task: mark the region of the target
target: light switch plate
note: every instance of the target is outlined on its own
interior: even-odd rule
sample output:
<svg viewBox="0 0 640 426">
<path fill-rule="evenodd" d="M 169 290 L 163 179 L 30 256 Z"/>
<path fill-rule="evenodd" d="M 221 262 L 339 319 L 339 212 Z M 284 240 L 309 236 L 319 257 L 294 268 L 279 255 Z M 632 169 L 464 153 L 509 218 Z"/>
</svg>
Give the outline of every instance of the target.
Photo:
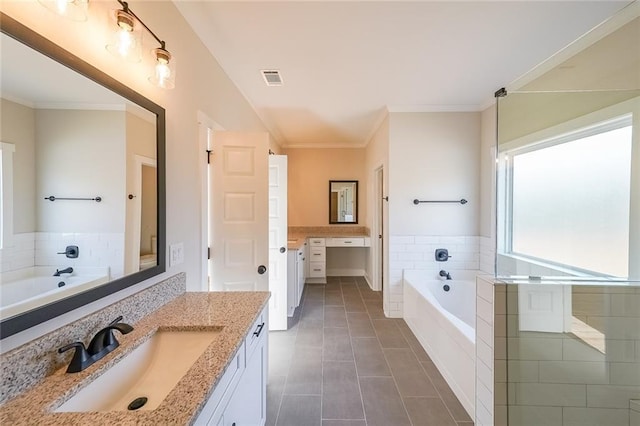
<svg viewBox="0 0 640 426">
<path fill-rule="evenodd" d="M 176 243 L 170 245 L 170 253 L 169 266 L 172 267 L 184 263 L 184 243 Z"/>
</svg>

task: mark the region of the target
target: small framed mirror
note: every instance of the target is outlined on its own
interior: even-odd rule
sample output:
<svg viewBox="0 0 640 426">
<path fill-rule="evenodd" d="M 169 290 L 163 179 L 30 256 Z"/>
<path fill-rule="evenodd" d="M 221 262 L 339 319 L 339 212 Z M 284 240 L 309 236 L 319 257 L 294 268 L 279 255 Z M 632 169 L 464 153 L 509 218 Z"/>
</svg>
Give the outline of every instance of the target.
<svg viewBox="0 0 640 426">
<path fill-rule="evenodd" d="M 358 207 L 358 180 L 329 180 L 329 224 L 358 224 L 358 219 L 357 213 Z"/>
</svg>

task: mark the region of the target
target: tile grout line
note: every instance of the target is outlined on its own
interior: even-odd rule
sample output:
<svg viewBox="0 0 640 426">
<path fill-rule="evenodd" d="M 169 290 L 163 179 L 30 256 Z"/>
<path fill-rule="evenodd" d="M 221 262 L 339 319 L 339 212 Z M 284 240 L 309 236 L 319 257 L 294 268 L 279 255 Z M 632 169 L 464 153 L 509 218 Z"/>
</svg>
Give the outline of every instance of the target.
<svg viewBox="0 0 640 426">
<path fill-rule="evenodd" d="M 356 360 L 355 355 L 355 351 L 353 346 L 353 342 L 351 334 L 351 326 L 350 328 L 345 305 L 345 319 L 347 322 L 347 327 L 349 334 L 349 341 L 351 348 L 356 375 L 356 380 L 358 385 L 358 389 L 360 394 L 360 399 L 365 425 L 366 426 L 368 425 L 367 418 L 367 414 L 365 409 L 364 402 L 363 394 L 360 382 L 360 377 L 358 373 L 358 369 Z M 341 296 L 343 296 L 342 287 L 341 285 Z M 344 303 L 344 297 L 343 300 Z"/>
<path fill-rule="evenodd" d="M 285 381 L 283 385 L 282 395 L 280 397 L 280 401 L 276 415 L 275 421 L 274 422 L 274 426 L 277 426 L 285 394 L 286 385 L 289 379 L 290 368 L 290 364 L 287 369 L 287 373 L 285 376 Z M 296 328 L 295 334 L 294 345 L 294 354 L 295 352 L 295 341 L 297 340 L 299 328 Z M 303 307 L 301 307 L 300 312 L 300 316 L 302 313 Z M 294 316 L 291 318 L 295 317 L 295 312 L 294 310 Z"/>
<path fill-rule="evenodd" d="M 378 331 L 376 329 L 373 325 L 373 319 L 367 310 L 368 315 L 372 324 L 373 329 L 379 344 L 384 358 L 392 378 L 395 386 L 408 419 L 410 424 L 414 425 L 413 421 L 407 409 L 404 399 L 401 394 L 397 381 L 389 364 L 387 357 L 379 339 L 378 335 Z M 400 334 L 410 348 L 409 343 L 402 333 L 398 327 Z"/>
<path fill-rule="evenodd" d="M 421 362 L 418 357 L 418 362 L 430 382 L 434 388 L 439 397 L 439 398 L 445 407 L 447 411 L 455 423 L 458 424 L 458 422 L 455 418 L 449 406 L 445 401 L 440 391 L 429 374 L 424 367 L 422 362 Z M 412 347 L 411 349 L 415 356 L 415 351 L 414 352 Z M 448 384 L 445 379 L 445 383 L 446 383 L 448 387 Z"/>
<path fill-rule="evenodd" d="M 458 424 L 458 423 L 453 414 L 449 406 L 445 401 L 440 391 L 434 382 L 429 374 L 424 367 L 413 346 L 409 344 L 409 347 L 416 358 L 417 361 L 429 381 L 432 385 L 438 396 L 440 400 L 455 423 Z M 401 328 L 400 330 L 401 334 L 406 338 Z M 427 352 L 427 356 L 432 363 L 431 358 Z M 409 331 L 413 334 L 410 328 Z M 415 335 L 413 336 L 417 339 Z"/>
<path fill-rule="evenodd" d="M 322 301 L 323 305 L 322 312 L 322 327 L 321 331 L 322 335 L 321 358 L 321 378 L 320 401 L 320 426 L 322 426 L 322 416 L 324 400 L 324 353 L 325 345 L 324 334 L 325 316 L 326 300 L 325 302 L 326 288 L 326 284 L 322 288 Z"/>
</svg>

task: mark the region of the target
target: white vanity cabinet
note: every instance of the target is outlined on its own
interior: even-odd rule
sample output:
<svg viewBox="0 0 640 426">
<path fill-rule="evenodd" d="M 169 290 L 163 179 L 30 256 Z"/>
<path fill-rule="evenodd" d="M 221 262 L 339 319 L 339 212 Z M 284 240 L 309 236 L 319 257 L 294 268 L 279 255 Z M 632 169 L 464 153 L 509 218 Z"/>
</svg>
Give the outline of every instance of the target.
<svg viewBox="0 0 640 426">
<path fill-rule="evenodd" d="M 309 245 L 309 266 L 308 281 L 311 283 L 326 283 L 326 243 L 325 238 L 312 237 L 308 239 Z"/>
<path fill-rule="evenodd" d="M 265 307 L 251 328 L 248 335 L 244 338 L 241 346 L 224 373 L 206 404 L 194 423 L 195 425 L 210 426 L 261 426 L 265 424 L 266 418 L 266 396 L 268 353 L 268 307 Z"/>
<path fill-rule="evenodd" d="M 288 256 L 287 271 L 287 314 L 289 317 L 293 316 L 295 309 L 299 305 L 304 286 L 306 275 L 305 271 L 306 249 L 306 242 L 304 247 L 294 250 L 289 250 Z"/>
</svg>

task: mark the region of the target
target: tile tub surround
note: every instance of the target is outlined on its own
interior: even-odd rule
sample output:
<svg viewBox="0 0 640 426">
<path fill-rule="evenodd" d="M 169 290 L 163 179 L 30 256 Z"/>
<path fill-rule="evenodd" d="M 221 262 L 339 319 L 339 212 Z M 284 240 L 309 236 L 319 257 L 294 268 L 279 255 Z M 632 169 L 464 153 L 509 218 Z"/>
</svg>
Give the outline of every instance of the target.
<svg viewBox="0 0 640 426">
<path fill-rule="evenodd" d="M 122 276 L 124 272 L 124 233 L 70 233 L 48 232 L 14 234 L 11 246 L 4 248 L 0 262 L 0 273 L 36 266 L 52 266 L 63 268 L 68 266 L 77 267 L 102 267 L 109 266 L 112 278 L 117 278 Z M 81 255 L 73 260 L 56 253 L 63 251 L 67 245 L 78 245 Z"/>
<path fill-rule="evenodd" d="M 12 243 L 7 247 L 3 247 L 2 251 L 2 255 L 0 259 L 0 273 L 12 271 L 35 266 L 35 233 L 28 233 L 13 234 Z"/>
<path fill-rule="evenodd" d="M 389 266 L 388 281 L 389 297 L 385 299 L 384 311 L 388 317 L 399 318 L 403 317 L 403 269 L 422 269 L 431 271 L 435 273 L 442 269 L 449 271 L 460 270 L 478 270 L 480 265 L 480 237 L 474 236 L 436 236 L 414 235 L 391 235 L 389 239 Z M 451 257 L 447 262 L 436 262 L 435 257 L 436 248 L 447 248 Z"/>
<path fill-rule="evenodd" d="M 87 343 L 95 333 L 120 315 L 124 317 L 123 321 L 134 324 L 144 317 L 177 297 L 186 291 L 186 273 L 180 273 L 163 281 L 104 308 L 12 350 L 0 356 L 0 373 L 2 380 L 0 390 L 0 405 L 32 387 L 62 367 L 67 365 L 73 354 L 57 355 L 57 349 L 69 343 L 81 340 Z"/>
<path fill-rule="evenodd" d="M 192 292 L 183 294 L 135 324 L 134 331 L 120 338 L 120 347 L 95 364 L 80 373 L 66 374 L 62 368 L 32 389 L 9 402 L 0 408 L 0 424 L 23 425 L 32 424 L 47 425 L 90 424 L 147 425 L 172 424 L 183 425 L 192 423 L 201 410 L 259 314 L 268 302 L 269 292 Z M 182 329 L 201 330 L 219 326 L 225 327 L 156 410 L 150 411 L 85 412 L 81 413 L 50 413 L 79 390 L 153 335 L 159 329 L 178 330 Z"/>
</svg>

